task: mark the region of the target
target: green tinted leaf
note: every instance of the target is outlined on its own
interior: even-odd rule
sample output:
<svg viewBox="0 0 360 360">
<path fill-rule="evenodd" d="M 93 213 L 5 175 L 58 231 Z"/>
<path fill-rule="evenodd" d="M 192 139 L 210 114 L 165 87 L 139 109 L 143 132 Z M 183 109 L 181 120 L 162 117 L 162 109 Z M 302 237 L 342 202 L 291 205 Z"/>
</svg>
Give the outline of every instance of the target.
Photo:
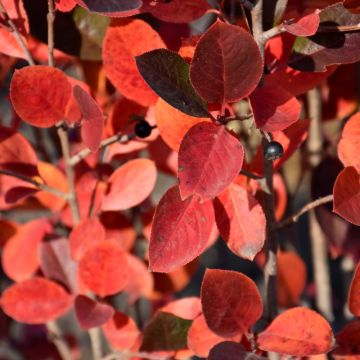
<svg viewBox="0 0 360 360">
<path fill-rule="evenodd" d="M 136 61 L 138 69 L 141 75 L 147 83 L 153 90 L 158 95 L 172 106 L 181 111 L 189 115 L 196 117 L 209 117 L 206 103 L 195 91 L 190 82 L 189 77 L 189 65 L 183 58 L 176 53 L 165 49 L 158 49 L 143 54 L 136 57 Z"/>
<path fill-rule="evenodd" d="M 77 7 L 74 11 L 73 17 L 76 25 L 81 35 L 82 42 L 81 40 L 80 58 L 84 60 L 101 60 L 101 49 L 106 30 L 110 22 L 110 18 L 95 13 L 91 13 L 83 8 Z"/>
<path fill-rule="evenodd" d="M 144 331 L 143 341 L 140 350 L 143 351 L 155 351 L 178 350 L 187 348 L 187 334 L 192 322 L 191 320 L 187 320 L 165 312 L 159 312 L 151 322 L 147 326 Z"/>
</svg>

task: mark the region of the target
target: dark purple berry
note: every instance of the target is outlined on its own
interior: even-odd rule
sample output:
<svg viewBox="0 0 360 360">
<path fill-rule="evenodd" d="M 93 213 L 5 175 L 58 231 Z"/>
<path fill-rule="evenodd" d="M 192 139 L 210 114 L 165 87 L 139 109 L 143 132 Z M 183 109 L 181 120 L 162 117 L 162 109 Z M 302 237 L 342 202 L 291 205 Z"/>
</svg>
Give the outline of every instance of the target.
<svg viewBox="0 0 360 360">
<path fill-rule="evenodd" d="M 152 131 L 152 127 L 147 121 L 143 120 L 136 123 L 134 131 L 135 131 L 136 136 L 140 138 L 144 138 L 148 137 L 151 133 Z"/>
<path fill-rule="evenodd" d="M 283 153 L 284 152 L 283 147 L 279 142 L 275 141 L 270 141 L 264 148 L 264 156 L 266 160 L 270 160 L 272 161 L 282 157 Z"/>
</svg>

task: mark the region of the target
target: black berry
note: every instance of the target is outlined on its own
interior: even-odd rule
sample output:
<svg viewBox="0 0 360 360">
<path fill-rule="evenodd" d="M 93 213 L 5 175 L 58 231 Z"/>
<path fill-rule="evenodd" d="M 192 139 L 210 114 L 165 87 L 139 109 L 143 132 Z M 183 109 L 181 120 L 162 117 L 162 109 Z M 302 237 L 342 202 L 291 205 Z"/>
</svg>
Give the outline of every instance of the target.
<svg viewBox="0 0 360 360">
<path fill-rule="evenodd" d="M 265 159 L 270 160 L 272 160 L 271 161 L 279 158 L 282 157 L 284 151 L 282 146 L 279 142 L 275 141 L 270 141 L 264 148 L 264 155 Z"/>
<path fill-rule="evenodd" d="M 148 137 L 151 133 L 152 131 L 152 127 L 147 121 L 143 120 L 136 123 L 134 130 L 137 137 L 144 138 Z"/>
</svg>

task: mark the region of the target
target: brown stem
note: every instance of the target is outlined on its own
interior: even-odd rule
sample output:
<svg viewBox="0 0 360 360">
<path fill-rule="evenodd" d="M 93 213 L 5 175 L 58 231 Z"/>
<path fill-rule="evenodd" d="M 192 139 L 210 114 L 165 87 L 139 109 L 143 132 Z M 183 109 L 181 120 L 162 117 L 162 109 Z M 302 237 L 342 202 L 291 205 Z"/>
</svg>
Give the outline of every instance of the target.
<svg viewBox="0 0 360 360">
<path fill-rule="evenodd" d="M 327 243 L 326 238 L 316 218 L 314 210 L 309 210 L 309 216 L 310 236 L 312 251 L 312 258 L 316 291 L 315 299 L 318 310 L 329 320 L 333 320 L 331 286 L 329 271 Z M 320 91 L 317 87 L 307 93 L 309 116 L 311 120 L 307 145 L 309 172 L 321 162 L 322 157 L 323 139 L 321 122 L 322 116 L 322 105 Z"/>
<path fill-rule="evenodd" d="M 294 214 L 288 217 L 282 221 L 278 223 L 277 227 L 278 229 L 283 228 L 292 224 L 293 223 L 297 222 L 301 216 L 313 209 L 324 204 L 326 204 L 333 201 L 333 196 L 331 193 L 330 195 L 320 198 L 309 203 L 308 203 L 304 206 L 298 211 Z"/>
<path fill-rule="evenodd" d="M 264 269 L 265 300 L 264 313 L 264 319 L 269 323 L 276 317 L 277 313 L 276 274 L 277 276 L 277 256 L 278 242 L 276 229 L 275 210 L 275 204 L 273 184 L 273 166 L 272 161 L 264 159 L 264 175 L 268 192 L 263 192 L 263 206 L 266 219 L 266 238 L 265 245 L 266 261 Z M 262 21 L 263 13 L 263 0 L 258 0 L 251 13 L 253 36 L 259 47 L 263 60 L 264 58 L 264 42 Z M 266 137 L 264 137 L 262 147 L 265 148 L 269 141 Z"/>
<path fill-rule="evenodd" d="M 27 62 L 31 65 L 35 65 L 35 63 L 28 48 L 23 39 L 17 27 L 10 17 L 9 16 L 3 4 L 2 0 L 0 0 L 0 13 L 4 19 L 10 29 L 12 30 L 17 41 L 24 52 Z"/>
<path fill-rule="evenodd" d="M 100 151 L 108 146 L 117 142 L 121 143 L 125 143 L 132 139 L 135 135 L 134 134 L 130 134 L 130 135 L 118 133 L 106 139 L 101 142 L 98 150 Z M 86 158 L 87 156 L 91 154 L 91 151 L 87 148 L 83 148 L 85 149 L 81 150 L 76 154 L 71 157 L 70 162 L 71 165 L 74 166 L 79 163 L 82 159 Z"/>
<path fill-rule="evenodd" d="M 48 0 L 48 12 L 47 16 L 48 34 L 48 62 L 49 66 L 53 67 L 55 66 L 54 61 L 54 28 L 55 14 L 55 10 L 54 1 L 52 0 Z"/>
<path fill-rule="evenodd" d="M 139 352 L 138 353 L 134 352 L 114 352 L 102 358 L 101 360 L 128 360 L 134 358 L 141 358 L 151 360 L 171 360 L 172 358 L 173 357 L 153 355 L 152 354 Z"/>
<path fill-rule="evenodd" d="M 68 194 L 65 193 L 57 189 L 48 186 L 48 185 L 44 184 L 26 176 L 14 172 L 9 170 L 4 169 L 0 169 L 0 174 L 17 178 L 28 183 L 33 185 L 38 189 L 42 191 L 45 191 L 57 196 L 66 200 L 68 199 Z"/>
</svg>

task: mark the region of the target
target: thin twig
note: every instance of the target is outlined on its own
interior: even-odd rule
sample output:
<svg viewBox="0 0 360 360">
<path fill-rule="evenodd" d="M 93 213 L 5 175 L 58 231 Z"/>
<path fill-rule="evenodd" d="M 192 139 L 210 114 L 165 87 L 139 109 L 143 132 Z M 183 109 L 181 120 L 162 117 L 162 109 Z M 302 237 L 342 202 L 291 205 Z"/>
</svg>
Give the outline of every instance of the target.
<svg viewBox="0 0 360 360">
<path fill-rule="evenodd" d="M 324 33 L 333 32 L 350 32 L 359 31 L 360 29 L 360 22 L 359 24 L 351 25 L 320 25 L 318 29 L 318 32 Z"/>
<path fill-rule="evenodd" d="M 55 10 L 54 1 L 52 0 L 48 0 L 48 12 L 47 16 L 48 34 L 48 62 L 49 66 L 53 67 L 55 66 L 54 61 L 54 28 L 55 14 Z"/>
<path fill-rule="evenodd" d="M 46 323 L 49 338 L 56 347 L 61 357 L 61 359 L 66 360 L 72 360 L 71 350 L 67 343 L 65 341 L 63 337 L 63 335 L 60 328 L 56 322 L 54 321 L 50 321 Z"/>
<path fill-rule="evenodd" d="M 68 199 L 68 194 L 61 191 L 57 189 L 51 187 L 45 184 L 33 179 L 18 173 L 16 173 L 12 171 L 4 169 L 0 169 L 0 174 L 12 177 L 17 178 L 30 184 L 34 185 L 37 189 L 50 193 L 59 197 L 66 200 Z"/>
<path fill-rule="evenodd" d="M 298 221 L 300 217 L 316 207 L 329 203 L 333 201 L 333 195 L 331 194 L 313 201 L 305 205 L 299 210 L 294 214 L 288 217 L 282 221 L 278 223 L 277 227 L 278 229 L 283 228 L 292 224 Z"/>
<path fill-rule="evenodd" d="M 118 133 L 104 140 L 100 143 L 99 150 L 101 150 L 112 144 L 119 142 L 120 143 L 126 143 L 130 140 L 136 136 L 133 134 L 126 134 Z M 69 162 L 71 166 L 75 166 L 77 164 L 83 159 L 90 155 L 91 153 L 90 149 L 86 148 L 85 148 L 81 150 L 76 154 L 72 156 Z"/>
<path fill-rule="evenodd" d="M 13 32 L 16 39 L 24 53 L 26 57 L 27 62 L 31 65 L 35 65 L 35 63 L 29 50 L 23 39 L 23 38 L 14 22 L 12 20 L 9 16 L 3 4 L 2 0 L 0 0 L 0 13 L 9 27 L 10 27 Z"/>
<path fill-rule="evenodd" d="M 331 287 L 331 282 L 329 273 L 328 246 L 326 238 L 320 226 L 315 214 L 314 210 L 310 210 L 309 213 L 310 238 L 311 242 L 313 267 L 316 292 L 315 296 L 315 300 L 317 308 L 329 321 L 333 320 L 332 300 Z M 322 161 L 323 138 L 321 120 L 322 118 L 322 106 L 320 90 L 318 88 L 314 88 L 307 93 L 308 106 L 309 116 L 311 120 L 307 145 L 309 173 Z"/>
</svg>

